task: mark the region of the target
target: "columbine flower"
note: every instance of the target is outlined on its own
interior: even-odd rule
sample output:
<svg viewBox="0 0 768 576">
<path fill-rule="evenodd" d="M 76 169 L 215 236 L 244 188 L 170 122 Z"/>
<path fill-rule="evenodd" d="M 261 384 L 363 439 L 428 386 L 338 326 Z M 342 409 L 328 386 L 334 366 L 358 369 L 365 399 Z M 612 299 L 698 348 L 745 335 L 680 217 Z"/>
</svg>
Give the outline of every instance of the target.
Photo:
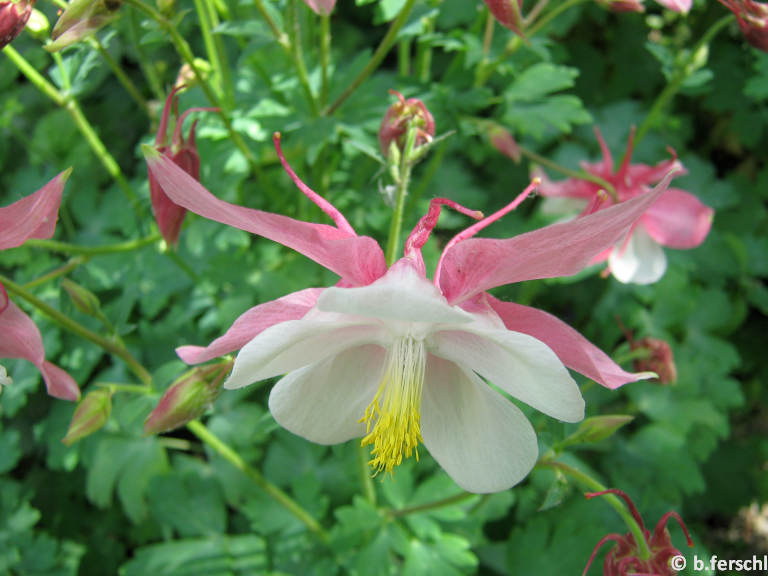
<svg viewBox="0 0 768 576">
<path fill-rule="evenodd" d="M 709 233 L 714 211 L 700 202 L 695 196 L 683 190 L 672 188 L 641 217 L 628 236 L 614 247 L 607 250 L 596 258 L 595 262 L 608 260 L 610 271 L 620 282 L 627 283 L 647 284 L 655 282 L 663 276 L 667 263 L 662 246 L 678 249 L 689 249 L 700 245 Z M 599 130 L 594 129 L 603 154 L 603 161 L 593 164 L 581 163 L 584 170 L 607 181 L 614 187 L 619 204 L 651 191 L 651 185 L 657 183 L 672 170 L 682 171 L 682 167 L 671 148 L 672 158 L 655 166 L 640 164 L 630 164 L 633 147 L 634 130 L 630 135 L 624 161 L 615 172 L 612 156 Z M 538 192 L 545 196 L 580 200 L 587 213 L 607 208 L 613 203 L 609 196 L 602 190 L 600 185 L 589 181 L 572 178 L 559 182 L 552 182 L 541 172 L 543 183 Z"/>
<path fill-rule="evenodd" d="M 187 110 L 179 117 L 178 112 L 178 98 L 177 93 L 184 87 L 179 87 L 172 90 L 166 101 L 156 137 L 155 144 L 159 152 L 165 155 L 196 180 L 199 180 L 200 160 L 196 147 L 195 138 L 196 121 L 192 123 L 186 143 L 182 134 L 183 122 L 189 113 L 199 111 L 216 111 L 216 108 L 194 108 Z M 176 246 L 186 210 L 171 201 L 164 192 L 162 187 L 149 171 L 149 183 L 152 206 L 158 226 L 168 246 Z M 176 124 L 170 142 L 167 141 L 168 123 L 172 107 L 176 118 Z"/>
<path fill-rule="evenodd" d="M 41 335 L 33 321 L 10 300 L 4 287 L 0 283 L 0 358 L 21 358 L 32 362 L 42 373 L 49 395 L 66 400 L 78 400 L 80 393 L 75 381 L 64 370 L 45 360 L 45 354 Z M 70 172 L 67 169 L 38 191 L 6 207 L 0 208 L 0 250 L 18 247 L 31 238 L 50 238 L 53 234 L 63 189 Z"/>
<path fill-rule="evenodd" d="M 519 35 L 523 36 L 523 19 L 522 14 L 523 0 L 484 0 L 490 11 L 498 22 L 507 28 Z"/>
<path fill-rule="evenodd" d="M 574 423 L 584 417 L 584 402 L 567 366 L 612 389 L 641 376 L 627 373 L 572 328 L 543 311 L 494 299 L 485 290 L 509 283 L 578 273 L 597 253 L 613 245 L 666 189 L 668 177 L 651 193 L 583 218 L 502 240 L 471 237 L 518 205 L 534 186 L 503 209 L 462 232 L 447 244 L 431 282 L 426 276 L 421 250 L 437 222 L 442 204 L 470 215 L 481 217 L 449 200 L 435 199 L 406 241 L 404 257 L 387 269 L 381 248 L 371 238 L 358 236 L 340 212 L 304 184 L 285 161 L 275 135 L 280 161 L 297 186 L 334 221 L 335 226 L 302 222 L 287 217 L 238 206 L 219 200 L 165 157 L 145 147 L 149 168 L 173 201 L 205 217 L 255 233 L 295 249 L 342 277 L 336 287 L 306 289 L 253 308 L 236 320 L 230 329 L 207 347 L 185 346 L 177 350 L 183 360 L 193 365 L 240 349 L 225 388 L 236 388 L 286 373 L 272 390 L 268 406 L 280 425 L 316 443 L 333 444 L 362 437 L 363 444 L 372 446 L 371 464 L 376 471 L 392 471 L 404 458 L 417 457 L 421 442 L 458 485 L 472 492 L 492 492 L 509 488 L 527 475 L 538 457 L 536 436 L 526 417 L 503 395 L 508 394 L 557 419 Z"/>
<path fill-rule="evenodd" d="M 380 126 L 378 137 L 382 154 L 387 157 L 393 144 L 402 152 L 405 145 L 405 140 L 408 129 L 412 127 L 417 129 L 414 146 L 418 147 L 430 142 L 435 135 L 435 123 L 432 115 L 421 100 L 414 98 L 407 99 L 400 93 L 391 89 L 390 93 L 396 96 L 398 101 L 391 105 L 387 111 Z"/>
<path fill-rule="evenodd" d="M 7 45 L 17 37 L 21 33 L 30 17 L 36 0 L 23 0 L 17 1 L 8 0 L 0 2 L 0 49 Z"/>
<path fill-rule="evenodd" d="M 736 16 L 741 30 L 745 38 L 750 45 L 763 51 L 768 52 L 768 4 L 757 2 L 750 0 L 718 0 L 724 5 L 732 11 Z"/>
<path fill-rule="evenodd" d="M 312 10 L 316 13 L 323 16 L 328 16 L 333 10 L 336 4 L 336 0 L 304 0 L 304 3 Z"/>
<path fill-rule="evenodd" d="M 660 519 L 655 528 L 653 534 L 645 528 L 643 520 L 633 502 L 623 491 L 616 489 L 611 489 L 600 492 L 585 494 L 588 499 L 607 494 L 615 494 L 624 499 L 633 517 L 642 530 L 645 541 L 651 553 L 651 557 L 647 559 L 641 559 L 637 543 L 632 533 L 607 535 L 598 542 L 586 566 L 582 576 L 586 575 L 599 549 L 608 541 L 617 542 L 605 558 L 603 576 L 673 576 L 678 573 L 669 564 L 670 559 L 681 553 L 672 545 L 669 532 L 666 526 L 670 518 L 675 519 L 682 528 L 689 546 L 694 546 L 683 520 L 675 511 L 668 512 Z"/>
</svg>

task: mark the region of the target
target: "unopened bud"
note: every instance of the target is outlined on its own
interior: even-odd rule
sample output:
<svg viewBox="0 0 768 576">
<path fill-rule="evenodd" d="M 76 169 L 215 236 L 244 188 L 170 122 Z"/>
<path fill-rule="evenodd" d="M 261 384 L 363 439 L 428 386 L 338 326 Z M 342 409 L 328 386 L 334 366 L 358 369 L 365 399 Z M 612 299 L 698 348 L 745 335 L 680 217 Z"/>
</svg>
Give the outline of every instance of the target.
<svg viewBox="0 0 768 576">
<path fill-rule="evenodd" d="M 632 421 L 635 417 L 628 415 L 607 415 L 588 418 L 582 421 L 578 429 L 559 445 L 563 447 L 578 444 L 596 443 L 606 439 L 611 436 L 622 427 Z"/>
<path fill-rule="evenodd" d="M 519 163 L 521 159 L 521 150 L 509 131 L 493 123 L 487 133 L 491 143 L 494 148 L 501 153 L 512 159 L 515 163 Z"/>
<path fill-rule="evenodd" d="M 77 310 L 84 314 L 91 316 L 97 316 L 100 308 L 100 303 L 96 295 L 85 288 L 66 278 L 62 280 L 61 286 L 68 294 L 71 301 Z"/>
<path fill-rule="evenodd" d="M 522 10 L 523 0 L 484 0 L 490 11 L 498 22 L 505 27 L 522 36 L 523 34 L 523 23 Z"/>
<path fill-rule="evenodd" d="M 44 38 L 50 33 L 50 24 L 46 15 L 42 12 L 36 9 L 34 9 L 31 14 L 26 26 L 27 31 L 40 40 Z"/>
<path fill-rule="evenodd" d="M 22 0 L 18 2 L 8 0 L 4 1 L 0 1 L 0 49 L 7 45 L 17 37 L 22 31 L 30 18 L 35 0 Z"/>
<path fill-rule="evenodd" d="M 62 442 L 68 446 L 95 432 L 104 426 L 108 420 L 111 412 L 111 391 L 104 389 L 89 392 L 79 403 L 69 426 L 67 433 Z"/>
<path fill-rule="evenodd" d="M 53 29 L 51 37 L 54 42 L 46 46 L 47 50 L 53 52 L 78 42 L 106 25 L 116 17 L 122 4 L 121 0 L 72 0 L 65 11 L 61 15 Z"/>
<path fill-rule="evenodd" d="M 671 384 L 677 381 L 677 374 L 672 349 L 666 341 L 650 338 L 644 338 L 631 344 L 632 350 L 644 350 L 647 355 L 634 361 L 634 370 L 641 372 L 654 372 L 658 375 L 658 379 L 661 384 Z"/>
<path fill-rule="evenodd" d="M 213 403 L 220 393 L 223 380 L 231 368 L 232 362 L 224 362 L 192 369 L 181 377 L 169 387 L 145 422 L 144 431 L 146 435 L 157 434 L 175 429 L 202 415 L 209 405 Z"/>
<path fill-rule="evenodd" d="M 392 143 L 402 152 L 406 144 L 407 133 L 411 129 L 415 130 L 414 148 L 417 148 L 431 141 L 435 133 L 435 123 L 431 114 L 421 100 L 413 98 L 406 100 L 403 95 L 395 91 L 389 91 L 399 99 L 387 111 L 381 124 L 378 137 L 382 153 L 385 157 L 389 157 Z"/>
<path fill-rule="evenodd" d="M 156 0 L 156 4 L 158 9 L 162 14 L 167 16 L 173 14 L 175 7 L 176 0 Z"/>
</svg>

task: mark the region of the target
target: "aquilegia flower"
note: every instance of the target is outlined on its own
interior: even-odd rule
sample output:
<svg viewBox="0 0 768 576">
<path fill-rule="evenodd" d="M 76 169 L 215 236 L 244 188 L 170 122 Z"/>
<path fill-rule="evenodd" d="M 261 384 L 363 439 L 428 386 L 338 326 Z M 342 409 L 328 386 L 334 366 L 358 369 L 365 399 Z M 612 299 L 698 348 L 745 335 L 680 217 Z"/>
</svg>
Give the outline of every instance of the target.
<svg viewBox="0 0 768 576">
<path fill-rule="evenodd" d="M 597 254 L 615 243 L 668 187 L 668 177 L 652 192 L 583 218 L 502 240 L 471 237 L 518 205 L 534 185 L 508 206 L 461 233 L 447 244 L 431 282 L 427 279 L 421 249 L 436 224 L 442 204 L 481 217 L 447 199 L 435 199 L 406 241 L 404 256 L 387 270 L 382 250 L 372 238 L 358 236 L 340 212 L 300 181 L 281 154 L 278 135 L 274 138 L 282 164 L 297 186 L 334 221 L 335 226 L 302 222 L 287 217 L 229 204 L 215 197 L 167 158 L 145 147 L 149 168 L 173 201 L 205 217 L 255 233 L 297 250 L 342 277 L 337 285 L 329 288 L 309 288 L 252 308 L 235 321 L 229 331 L 206 347 L 185 346 L 176 350 L 185 363 L 196 364 L 239 350 L 226 388 L 237 388 L 285 373 L 271 391 L 269 405 L 274 418 L 285 428 L 316 443 L 333 444 L 361 437 L 364 445 L 371 445 L 373 470 L 391 472 L 403 459 L 417 455 L 421 442 L 459 486 L 476 493 L 508 489 L 527 475 L 538 457 L 536 435 L 524 414 L 503 395 L 508 394 L 554 418 L 574 423 L 584 417 L 584 401 L 566 365 L 611 389 L 644 376 L 627 373 L 571 327 L 543 311 L 494 299 L 485 290 L 512 282 L 576 274 Z"/>
<path fill-rule="evenodd" d="M 638 545 L 632 533 L 607 535 L 598 542 L 589 559 L 582 576 L 586 576 L 599 549 L 607 542 L 612 541 L 616 543 L 605 558 L 603 576 L 674 576 L 678 572 L 670 564 L 670 560 L 681 553 L 672 545 L 670 535 L 666 526 L 671 517 L 675 519 L 682 528 L 689 546 L 694 546 L 683 520 L 676 512 L 671 511 L 662 516 L 655 528 L 653 534 L 645 527 L 643 520 L 633 502 L 623 491 L 616 489 L 609 489 L 605 491 L 585 494 L 588 499 L 607 494 L 619 495 L 626 503 L 633 517 L 642 531 L 646 543 L 651 553 L 650 558 L 641 558 Z"/>
<path fill-rule="evenodd" d="M 10 0 L 0 1 L 0 49 L 7 45 L 17 37 L 22 32 L 30 17 L 36 0 L 24 0 L 16 1 Z"/>
<path fill-rule="evenodd" d="M 735 14 L 744 37 L 750 45 L 763 51 L 768 53 L 768 3 L 762 2 L 756 2 L 752 0 L 718 0 Z"/>
<path fill-rule="evenodd" d="M 522 14 L 523 4 L 523 0 L 484 0 L 490 11 L 498 22 L 515 33 L 522 36 L 524 23 Z"/>
<path fill-rule="evenodd" d="M 159 152 L 167 156 L 177 165 L 195 179 L 199 181 L 200 160 L 195 141 L 196 121 L 191 125 L 186 142 L 182 134 L 183 122 L 189 113 L 199 111 L 218 111 L 214 108 L 191 108 L 178 116 L 178 93 L 183 87 L 173 88 L 166 101 L 156 137 L 155 144 Z M 169 246 L 176 246 L 186 210 L 172 202 L 164 192 L 162 187 L 149 171 L 149 183 L 152 206 L 156 221 L 163 237 Z M 169 119 L 172 108 L 176 117 L 176 123 L 169 143 L 167 139 Z"/>
<path fill-rule="evenodd" d="M 64 370 L 45 360 L 45 354 L 41 334 L 32 320 L 15 303 L 10 300 L 4 287 L 0 283 L 0 358 L 21 358 L 32 362 L 42 373 L 49 395 L 66 400 L 77 400 L 81 394 L 74 380 Z M 0 250 L 18 247 L 31 238 L 50 238 L 53 234 L 63 189 L 70 172 L 67 169 L 38 191 L 6 207 L 0 208 Z"/>
<path fill-rule="evenodd" d="M 714 213 L 712 209 L 701 203 L 693 194 L 672 187 L 643 215 L 632 229 L 630 234 L 615 246 L 598 255 L 594 262 L 608 260 L 610 271 L 620 282 L 628 283 L 647 284 L 655 282 L 661 278 L 666 270 L 667 262 L 662 246 L 678 249 L 689 249 L 700 245 L 709 233 Z M 634 130 L 630 135 L 626 152 L 621 166 L 615 172 L 612 156 L 599 130 L 594 129 L 603 154 L 603 160 L 594 164 L 582 163 L 582 167 L 586 172 L 604 179 L 614 187 L 619 204 L 645 194 L 658 182 L 673 169 L 682 170 L 682 166 L 671 149 L 673 157 L 655 166 L 640 164 L 630 164 L 633 148 Z M 558 182 L 551 182 L 542 172 L 538 175 L 544 180 L 538 191 L 544 196 L 579 200 L 587 213 L 601 210 L 613 204 L 609 196 L 594 182 L 573 178 Z"/>
</svg>

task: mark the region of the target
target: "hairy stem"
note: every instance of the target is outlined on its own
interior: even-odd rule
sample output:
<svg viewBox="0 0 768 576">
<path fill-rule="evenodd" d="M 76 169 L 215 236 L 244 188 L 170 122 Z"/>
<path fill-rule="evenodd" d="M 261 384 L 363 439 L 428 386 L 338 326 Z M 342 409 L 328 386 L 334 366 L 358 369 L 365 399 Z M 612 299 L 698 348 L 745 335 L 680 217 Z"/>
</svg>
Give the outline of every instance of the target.
<svg viewBox="0 0 768 576">
<path fill-rule="evenodd" d="M 433 502 L 401 509 L 394 509 L 388 510 L 388 515 L 393 518 L 400 518 L 411 514 L 423 512 L 441 508 L 462 502 L 478 496 L 479 495 L 468 492 L 463 492 L 456 495 L 439 500 Z"/>
</svg>

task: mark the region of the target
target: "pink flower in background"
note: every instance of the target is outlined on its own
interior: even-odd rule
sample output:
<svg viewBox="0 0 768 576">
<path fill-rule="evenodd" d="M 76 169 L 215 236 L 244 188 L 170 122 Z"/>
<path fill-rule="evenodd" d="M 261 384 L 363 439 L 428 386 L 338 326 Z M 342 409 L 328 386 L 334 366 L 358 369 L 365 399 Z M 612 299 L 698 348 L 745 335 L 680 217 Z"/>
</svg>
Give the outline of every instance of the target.
<svg viewBox="0 0 768 576">
<path fill-rule="evenodd" d="M 498 22 L 507 28 L 519 35 L 523 36 L 523 21 L 522 12 L 523 0 L 484 0 L 490 11 Z"/>
<path fill-rule="evenodd" d="M 768 52 L 768 3 L 755 2 L 751 0 L 718 0 L 724 5 L 732 11 L 736 16 L 741 30 L 745 38 L 750 45 L 763 51 Z"/>
<path fill-rule="evenodd" d="M 186 142 L 182 134 L 183 122 L 188 114 L 197 111 L 218 111 L 214 108 L 194 108 L 187 110 L 179 117 L 178 112 L 178 93 L 184 86 L 172 90 L 166 101 L 156 137 L 155 144 L 159 152 L 165 155 L 196 180 L 199 180 L 200 161 L 195 142 L 196 121 L 192 123 Z M 172 202 L 163 191 L 162 187 L 149 171 L 149 183 L 152 206 L 159 229 L 168 245 L 173 246 L 177 244 L 186 210 Z M 168 123 L 172 108 L 176 117 L 176 124 L 170 142 L 167 141 Z"/>
<path fill-rule="evenodd" d="M 0 358 L 21 358 L 32 362 L 40 371 L 44 379 L 49 395 L 66 400 L 77 400 L 81 394 L 73 379 L 64 371 L 46 360 L 41 334 L 33 321 L 10 300 L 4 287 L 0 283 Z M 38 191 L 6 207 L 0 208 L 0 250 L 10 249 L 21 245 L 29 238 L 49 238 L 53 235 L 64 186 L 71 170 L 67 170 L 59 175 Z"/>
<path fill-rule="evenodd" d="M 0 49 L 12 42 L 22 31 L 26 25 L 30 17 L 36 0 L 22 0 L 18 2 L 8 0 L 6 1 L 0 1 Z"/>
<path fill-rule="evenodd" d="M 568 372 L 567 366 L 612 389 L 647 376 L 627 373 L 571 327 L 543 311 L 497 300 L 485 291 L 512 282 L 576 274 L 600 252 L 614 245 L 667 189 L 669 176 L 652 192 L 589 216 L 506 239 L 473 238 L 475 234 L 513 209 L 534 189 L 534 184 L 508 206 L 464 231 L 446 245 L 431 282 L 427 277 L 421 251 L 436 223 L 443 204 L 477 219 L 483 216 L 446 199 L 435 199 L 406 241 L 404 257 L 387 269 L 381 249 L 373 239 L 358 235 L 340 212 L 303 183 L 284 160 L 276 134 L 275 142 L 282 164 L 297 186 L 333 220 L 334 226 L 297 221 L 288 217 L 233 205 L 216 198 L 169 159 L 145 146 L 149 170 L 174 202 L 205 217 L 269 238 L 305 255 L 342 277 L 334 288 L 309 288 L 252 308 L 235 321 L 229 331 L 206 347 L 184 346 L 176 350 L 185 363 L 196 364 L 240 350 L 225 388 L 239 388 L 264 379 L 286 374 L 271 390 L 269 405 L 274 418 L 287 430 L 320 444 L 335 444 L 356 438 L 373 447 L 371 464 L 375 471 L 390 472 L 406 458 L 416 456 L 421 442 L 458 485 L 472 492 L 492 492 L 507 489 L 525 477 L 538 459 L 535 431 L 521 411 L 485 381 L 551 417 L 570 422 L 582 420 L 585 406 L 578 387 Z"/>
<path fill-rule="evenodd" d="M 304 0 L 304 3 L 312 10 L 316 13 L 323 16 L 328 16 L 333 10 L 336 4 L 336 0 Z"/>
<path fill-rule="evenodd" d="M 588 499 L 608 494 L 618 495 L 625 501 L 633 517 L 642 531 L 647 545 L 652 557 L 645 559 L 641 557 L 638 545 L 632 533 L 622 535 L 614 533 L 606 536 L 598 542 L 586 566 L 582 576 L 586 576 L 599 549 L 607 542 L 611 541 L 616 543 L 605 558 L 603 576 L 675 576 L 678 572 L 670 566 L 670 559 L 681 552 L 672 545 L 669 532 L 666 526 L 670 519 L 675 519 L 681 527 L 687 540 L 688 546 L 694 546 L 683 520 L 676 512 L 671 511 L 662 516 L 655 528 L 653 534 L 645 527 L 643 520 L 633 502 L 623 491 L 616 489 L 610 489 L 599 492 L 585 494 Z"/>
<path fill-rule="evenodd" d="M 678 249 L 689 249 L 700 245 L 708 234 L 711 227 L 714 211 L 700 202 L 692 193 L 671 187 L 639 220 L 628 235 L 619 243 L 598 256 L 594 262 L 608 260 L 611 273 L 621 282 L 643 284 L 653 283 L 662 277 L 666 269 L 666 258 L 662 246 Z M 652 166 L 641 164 L 630 164 L 633 148 L 634 131 L 630 134 L 626 154 L 620 167 L 615 172 L 613 158 L 600 132 L 596 129 L 596 135 L 603 153 L 603 161 L 592 164 L 581 163 L 584 170 L 609 182 L 614 187 L 619 204 L 651 191 L 651 186 L 675 169 L 682 170 L 682 165 L 677 161 L 673 150 L 671 159 Z M 573 178 L 558 182 L 551 181 L 542 174 L 543 183 L 539 190 L 543 197 L 575 199 L 581 202 L 587 213 L 609 207 L 613 202 L 601 189 L 600 185 L 590 181 Z"/>
</svg>

